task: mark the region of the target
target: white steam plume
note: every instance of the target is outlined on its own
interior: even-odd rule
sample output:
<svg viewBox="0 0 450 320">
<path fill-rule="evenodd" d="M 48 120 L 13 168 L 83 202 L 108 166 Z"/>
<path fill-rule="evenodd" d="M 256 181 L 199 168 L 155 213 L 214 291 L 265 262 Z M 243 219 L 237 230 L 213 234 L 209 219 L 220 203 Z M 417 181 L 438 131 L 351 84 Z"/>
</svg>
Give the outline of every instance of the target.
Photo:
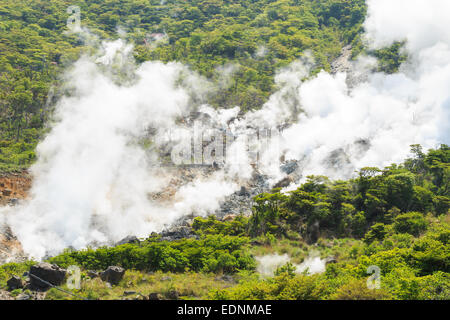
<svg viewBox="0 0 450 320">
<path fill-rule="evenodd" d="M 29 200 L 16 207 L 3 209 L 8 224 L 21 243 L 26 253 L 38 259 L 48 253 L 53 254 L 69 246 L 81 248 L 93 243 L 110 243 L 130 234 L 145 236 L 184 215 L 213 213 L 224 198 L 240 188 L 240 179 L 252 179 L 252 166 L 245 152 L 238 153 L 239 162 L 225 164 L 224 168 L 207 177 L 198 177 L 189 184 L 176 188 L 173 202 L 163 204 L 150 199 L 149 194 L 172 188 L 169 171 L 162 168 L 150 168 L 155 155 L 144 151 L 138 142 L 149 127 L 156 128 L 156 137 L 161 137 L 166 128 L 177 128 L 177 119 L 188 115 L 193 108 L 189 100 L 201 97 L 199 77 L 178 63 L 146 62 L 135 70 L 128 58 L 131 48 L 119 40 L 105 45 L 105 55 L 97 61 L 108 66 L 100 67 L 85 57 L 77 62 L 68 78 L 75 94 L 60 101 L 56 109 L 56 121 L 50 133 L 38 147 L 39 160 L 32 168 L 34 181 Z M 291 123 L 279 138 L 273 138 L 271 144 L 280 146 L 286 159 L 300 160 L 302 175 L 324 174 L 334 178 L 347 178 L 362 166 L 382 166 L 401 161 L 407 156 L 411 144 L 421 144 L 426 148 L 436 147 L 440 143 L 449 143 L 450 71 L 450 2 L 443 0 L 369 0 L 366 26 L 368 43 L 375 49 L 405 39 L 409 60 L 397 74 L 370 73 L 365 80 L 349 88 L 345 73 L 330 74 L 322 72 L 312 79 L 304 81 L 309 72 L 310 59 L 294 62 L 275 77 L 279 88 L 260 111 L 248 113 L 244 118 L 232 120 L 240 109 L 221 112 L 204 105 L 201 110 L 209 114 L 216 124 L 226 124 L 238 137 L 231 149 L 244 150 L 244 135 L 249 128 L 270 127 Z M 284 175 L 275 164 L 281 155 L 277 147 L 264 153 L 258 169 L 274 183 Z M 128 79 L 133 73 L 137 77 L 127 85 L 119 85 L 113 80 L 125 74 Z M 358 69 L 362 64 L 355 64 L 356 73 L 367 72 L 367 68 Z M 185 77 L 180 86 L 180 74 Z M 164 142 L 156 140 L 160 147 Z"/>
<path fill-rule="evenodd" d="M 420 144 L 426 148 L 436 147 L 441 143 L 449 143 L 450 83 L 450 21 L 447 16 L 450 11 L 450 2 L 442 0 L 425 0 L 403 1 L 371 0 L 368 4 L 368 17 L 365 23 L 370 46 L 376 48 L 388 45 L 396 41 L 406 41 L 406 48 L 410 61 L 403 66 L 398 74 L 371 73 L 367 75 L 367 80 L 359 83 L 354 88 L 349 88 L 345 73 L 330 74 L 323 71 L 314 78 L 298 85 L 291 85 L 303 77 L 303 73 L 293 70 L 283 77 L 293 79 L 279 91 L 285 91 L 280 102 L 275 102 L 276 108 L 269 102 L 261 112 L 266 119 L 275 119 L 280 123 L 288 121 L 290 117 L 296 117 L 296 123 L 283 132 L 282 150 L 286 150 L 286 159 L 305 159 L 303 173 L 308 174 L 323 174 L 335 178 L 346 178 L 352 175 L 356 169 L 366 166 L 383 166 L 402 161 L 408 154 L 410 144 Z M 290 113 L 286 112 L 286 101 L 298 101 L 302 111 L 296 116 L 296 110 Z M 359 68 L 362 64 L 355 63 L 355 68 Z M 355 73 L 366 71 L 362 68 Z M 271 156 L 278 157 L 278 153 Z"/>
<path fill-rule="evenodd" d="M 128 68 L 131 47 L 120 40 L 103 44 L 104 55 L 96 59 L 97 65 L 87 58 L 80 59 L 68 76 L 69 87 L 76 93 L 59 101 L 56 111 L 55 123 L 50 133 L 39 145 L 37 149 L 39 160 L 31 169 L 34 179 L 29 200 L 13 208 L 3 208 L 8 224 L 20 241 L 26 254 L 38 259 L 68 247 L 83 248 L 90 244 L 107 244 L 131 234 L 143 237 L 171 222 L 182 215 L 195 210 L 199 214 L 206 214 L 217 209 L 219 201 L 226 195 L 232 192 L 233 184 L 227 183 L 222 176 L 213 177 L 208 182 L 196 181 L 178 190 L 173 205 L 168 207 L 149 200 L 148 193 L 159 191 L 168 184 L 163 168 L 151 168 L 150 158 L 137 142 L 140 137 L 144 136 L 148 127 L 155 127 L 161 131 L 175 126 L 176 117 L 187 115 L 190 110 L 188 103 L 189 96 L 186 90 L 176 86 L 176 82 L 182 72 L 188 72 L 186 68 L 176 63 L 163 64 L 159 62 L 144 63 L 135 72 L 137 77 L 132 85 L 120 86 L 111 80 L 112 76 L 101 71 L 102 64 L 109 70 L 116 68 Z"/>
<path fill-rule="evenodd" d="M 280 254 L 268 254 L 270 255 L 259 256 L 255 258 L 257 262 L 257 272 L 265 276 L 273 276 L 278 267 L 282 267 L 292 260 L 291 259 L 288 254 L 278 255 Z M 321 259 L 319 256 L 310 254 L 301 264 L 297 264 L 291 263 L 295 268 L 295 273 L 301 273 L 306 272 L 309 274 L 321 273 L 325 271 L 326 267 L 326 261 Z"/>
</svg>

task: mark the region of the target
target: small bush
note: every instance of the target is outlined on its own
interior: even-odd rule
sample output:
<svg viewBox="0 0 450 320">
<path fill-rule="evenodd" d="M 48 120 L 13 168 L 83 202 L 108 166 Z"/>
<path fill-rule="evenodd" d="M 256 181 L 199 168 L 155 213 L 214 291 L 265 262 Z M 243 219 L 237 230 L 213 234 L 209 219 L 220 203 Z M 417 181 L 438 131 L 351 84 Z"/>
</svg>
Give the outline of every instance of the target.
<svg viewBox="0 0 450 320">
<path fill-rule="evenodd" d="M 416 236 L 423 232 L 427 229 L 427 223 L 424 217 L 421 213 L 417 212 L 411 212 L 403 214 L 396 217 L 394 221 L 394 230 L 399 233 L 407 233 Z"/>
</svg>

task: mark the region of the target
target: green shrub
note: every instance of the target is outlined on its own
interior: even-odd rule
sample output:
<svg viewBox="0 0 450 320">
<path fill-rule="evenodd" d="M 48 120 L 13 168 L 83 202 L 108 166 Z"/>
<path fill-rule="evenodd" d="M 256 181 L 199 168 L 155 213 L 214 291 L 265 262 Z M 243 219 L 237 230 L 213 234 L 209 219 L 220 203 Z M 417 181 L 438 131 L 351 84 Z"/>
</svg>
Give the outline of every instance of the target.
<svg viewBox="0 0 450 320">
<path fill-rule="evenodd" d="M 400 233 L 408 233 L 414 236 L 417 236 L 426 230 L 427 226 L 427 223 L 422 213 L 416 212 L 411 212 L 403 214 L 397 216 L 394 220 L 394 230 Z"/>
<path fill-rule="evenodd" d="M 49 260 L 62 267 L 73 265 L 79 265 L 86 269 L 101 270 L 111 265 L 117 265 L 129 269 L 148 271 L 183 272 L 187 270 L 195 271 L 216 272 L 235 273 L 240 269 L 253 270 L 256 265 L 253 257 L 244 249 L 248 242 L 248 238 L 219 235 L 208 235 L 199 240 L 187 239 L 171 242 L 165 241 L 149 240 L 141 244 L 126 244 L 115 247 L 105 247 L 97 249 L 89 249 L 78 251 L 67 251 Z"/>
</svg>

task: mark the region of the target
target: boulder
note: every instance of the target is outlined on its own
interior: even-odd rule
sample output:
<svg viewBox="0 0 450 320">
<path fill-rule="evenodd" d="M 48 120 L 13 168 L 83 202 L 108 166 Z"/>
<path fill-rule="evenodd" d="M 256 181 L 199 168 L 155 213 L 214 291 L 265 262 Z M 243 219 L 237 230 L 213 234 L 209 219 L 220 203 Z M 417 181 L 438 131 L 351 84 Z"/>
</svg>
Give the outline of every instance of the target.
<svg viewBox="0 0 450 320">
<path fill-rule="evenodd" d="M 126 296 L 137 294 L 137 292 L 135 291 L 124 291 L 123 295 Z"/>
<path fill-rule="evenodd" d="M 10 291 L 17 289 L 21 289 L 23 288 L 25 284 L 23 280 L 20 277 L 16 276 L 12 276 L 7 282 L 7 286 Z"/>
<path fill-rule="evenodd" d="M 167 298 L 173 300 L 178 300 L 180 295 L 180 293 L 176 290 L 170 290 L 167 294 Z"/>
<path fill-rule="evenodd" d="M 163 300 L 163 296 L 159 293 L 150 293 L 149 298 L 149 300 Z"/>
<path fill-rule="evenodd" d="M 32 298 L 31 296 L 27 294 L 22 293 L 20 294 L 16 297 L 16 300 L 31 300 Z"/>
<path fill-rule="evenodd" d="M 174 227 L 168 230 L 165 230 L 161 232 L 161 236 L 160 240 L 163 241 L 172 241 L 195 237 L 195 235 L 192 229 L 192 228 L 185 226 L 181 226 L 177 227 Z"/>
<path fill-rule="evenodd" d="M 30 284 L 33 288 L 44 289 L 48 289 L 49 285 L 45 283 L 40 280 L 41 279 L 55 286 L 58 286 L 62 284 L 65 278 L 66 274 L 66 270 L 59 267 L 58 266 L 43 262 L 33 266 L 30 269 Z"/>
<path fill-rule="evenodd" d="M 100 277 L 102 280 L 107 282 L 113 285 L 117 285 L 122 279 L 125 273 L 125 269 L 122 268 L 117 266 L 109 266 L 106 270 L 100 273 Z"/>
</svg>

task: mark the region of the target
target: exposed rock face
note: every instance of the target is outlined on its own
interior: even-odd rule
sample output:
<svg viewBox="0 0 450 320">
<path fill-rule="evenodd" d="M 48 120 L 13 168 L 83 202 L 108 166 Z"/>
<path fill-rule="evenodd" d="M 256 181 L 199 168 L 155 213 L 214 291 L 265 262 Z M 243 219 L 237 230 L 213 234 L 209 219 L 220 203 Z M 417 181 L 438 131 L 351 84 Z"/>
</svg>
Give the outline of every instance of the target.
<svg viewBox="0 0 450 320">
<path fill-rule="evenodd" d="M 331 63 L 331 73 L 334 74 L 339 72 L 343 72 L 350 73 L 352 70 L 351 58 L 352 50 L 352 46 L 350 45 L 346 45 L 348 46 L 343 47 L 341 51 L 341 55 L 335 60 Z"/>
<path fill-rule="evenodd" d="M 355 67 L 355 65 L 352 61 L 352 45 L 348 45 L 343 47 L 341 51 L 341 55 L 337 59 L 331 63 L 331 73 L 334 74 L 341 72 L 347 74 L 346 82 L 348 87 L 351 89 L 357 86 L 357 84 L 367 80 L 367 77 L 370 70 L 361 70 L 364 68 L 359 68 Z"/>
<path fill-rule="evenodd" d="M 284 188 L 289 186 L 293 181 L 292 177 L 288 176 L 287 176 L 274 185 L 274 188 Z"/>
<path fill-rule="evenodd" d="M 187 226 L 177 226 L 179 227 L 174 227 L 164 231 L 160 233 L 161 237 L 160 240 L 163 241 L 171 241 L 189 238 L 197 238 L 197 237 L 193 232 L 192 228 L 191 228 Z"/>
<path fill-rule="evenodd" d="M 109 283 L 113 285 L 117 285 L 122 279 L 125 273 L 125 269 L 122 268 L 117 266 L 109 266 L 104 272 L 100 273 L 100 278 L 104 281 Z"/>
<path fill-rule="evenodd" d="M 7 282 L 7 284 L 8 290 L 13 291 L 11 290 L 19 289 L 23 288 L 25 284 L 23 280 L 20 277 L 16 276 L 12 276 Z"/>
<path fill-rule="evenodd" d="M 32 288 L 43 289 L 48 289 L 49 287 L 47 284 L 36 278 L 33 275 L 55 286 L 58 286 L 62 284 L 65 278 L 66 274 L 66 270 L 59 267 L 58 266 L 43 262 L 33 266 L 30 269 L 30 284 Z"/>
<path fill-rule="evenodd" d="M 295 160 L 291 160 L 280 166 L 281 171 L 289 175 L 290 174 L 294 173 L 299 167 L 298 161 Z"/>
<path fill-rule="evenodd" d="M 250 181 L 245 184 L 246 185 L 241 186 L 240 190 L 232 194 L 224 199 L 220 206 L 220 209 L 215 212 L 215 214 L 218 218 L 222 218 L 228 215 L 238 215 L 242 214 L 248 217 L 252 212 L 252 208 L 254 204 L 253 198 L 257 195 L 263 192 L 266 192 L 271 189 L 267 181 L 267 176 L 261 174 L 255 170 Z"/>
<path fill-rule="evenodd" d="M 24 253 L 18 240 L 12 233 L 10 228 L 4 225 L 0 225 L 0 265 L 5 263 L 12 262 L 18 262 L 25 261 L 28 259 Z"/>
<path fill-rule="evenodd" d="M 123 239 L 116 243 L 116 245 L 131 244 L 136 244 L 140 242 L 140 240 L 135 236 L 127 236 L 127 237 Z"/>
<path fill-rule="evenodd" d="M 25 198 L 31 186 L 31 178 L 28 173 L 25 171 L 21 173 L 13 173 L 5 175 L 0 176 L 0 205 L 5 205 L 7 204 L 14 205 L 21 199 Z"/>
</svg>

